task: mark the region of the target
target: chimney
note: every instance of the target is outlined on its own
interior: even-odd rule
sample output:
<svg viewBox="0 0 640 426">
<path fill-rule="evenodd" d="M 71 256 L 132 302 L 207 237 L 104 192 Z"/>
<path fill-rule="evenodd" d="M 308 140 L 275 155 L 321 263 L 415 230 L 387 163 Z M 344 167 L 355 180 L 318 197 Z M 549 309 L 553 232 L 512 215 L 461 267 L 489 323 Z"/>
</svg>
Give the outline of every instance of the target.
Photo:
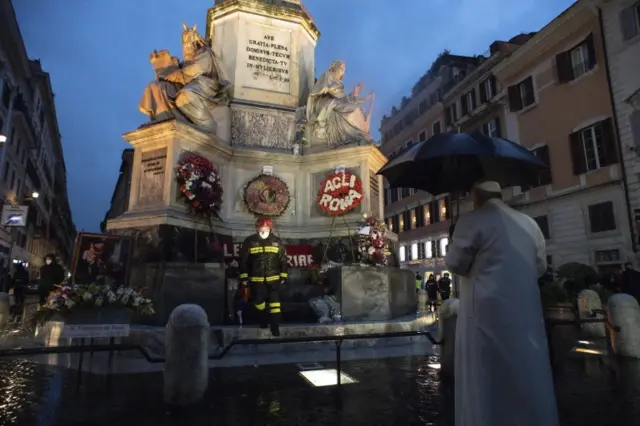
<svg viewBox="0 0 640 426">
<path fill-rule="evenodd" d="M 493 55 L 502 51 L 504 51 L 507 43 L 502 41 L 494 41 L 490 46 L 490 55 Z"/>
</svg>

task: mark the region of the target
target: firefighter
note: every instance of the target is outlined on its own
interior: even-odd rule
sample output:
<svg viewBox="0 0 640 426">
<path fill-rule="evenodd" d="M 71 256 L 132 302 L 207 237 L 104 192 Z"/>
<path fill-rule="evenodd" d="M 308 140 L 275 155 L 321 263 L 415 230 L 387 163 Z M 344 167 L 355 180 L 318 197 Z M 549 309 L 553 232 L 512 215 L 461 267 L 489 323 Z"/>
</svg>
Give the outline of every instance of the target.
<svg viewBox="0 0 640 426">
<path fill-rule="evenodd" d="M 253 304 L 258 311 L 260 323 L 260 329 L 269 327 L 273 336 L 280 336 L 279 326 L 281 315 L 280 290 L 285 284 L 288 278 L 288 260 L 284 245 L 278 237 L 272 234 L 272 222 L 267 218 L 259 218 L 256 223 L 256 233 L 246 238 L 242 245 L 240 253 L 240 269 L 239 280 L 244 287 L 249 286 Z"/>
</svg>

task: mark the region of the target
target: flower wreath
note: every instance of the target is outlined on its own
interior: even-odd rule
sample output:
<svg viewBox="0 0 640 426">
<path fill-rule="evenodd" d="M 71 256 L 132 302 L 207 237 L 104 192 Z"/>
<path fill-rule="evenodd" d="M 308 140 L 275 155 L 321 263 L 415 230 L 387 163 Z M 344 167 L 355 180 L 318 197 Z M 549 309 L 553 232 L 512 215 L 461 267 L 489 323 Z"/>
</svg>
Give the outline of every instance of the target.
<svg viewBox="0 0 640 426">
<path fill-rule="evenodd" d="M 270 217 L 279 217 L 284 214 L 290 204 L 291 198 L 288 186 L 282 179 L 271 175 L 261 174 L 250 180 L 246 185 L 243 193 L 245 205 L 249 211 L 255 215 Z"/>
<path fill-rule="evenodd" d="M 180 194 L 184 197 L 185 203 L 195 212 L 207 216 L 218 216 L 220 211 L 222 200 L 223 190 L 220 175 L 218 171 L 207 158 L 197 155 L 190 155 L 179 162 L 176 168 L 176 175 L 179 187 Z"/>
<path fill-rule="evenodd" d="M 354 174 L 346 171 L 341 173 L 333 173 L 327 176 L 323 181 L 318 192 L 316 201 L 321 210 L 331 216 L 338 216 L 346 214 L 357 208 L 361 204 L 363 197 L 362 180 Z"/>
<path fill-rule="evenodd" d="M 360 229 L 359 233 L 358 246 L 361 262 L 378 266 L 385 266 L 389 263 L 385 252 L 388 250 L 386 234 L 387 231 L 385 222 L 375 216 L 365 216 L 365 220 Z M 368 227 L 368 233 L 366 230 Z"/>
</svg>

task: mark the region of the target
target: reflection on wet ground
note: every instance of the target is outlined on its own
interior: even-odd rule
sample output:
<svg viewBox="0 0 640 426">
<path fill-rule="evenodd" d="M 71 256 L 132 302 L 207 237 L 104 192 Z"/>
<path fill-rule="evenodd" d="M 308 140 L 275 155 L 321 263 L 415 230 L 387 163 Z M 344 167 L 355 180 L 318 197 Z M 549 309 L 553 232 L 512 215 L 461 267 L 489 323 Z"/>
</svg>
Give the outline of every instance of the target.
<svg viewBox="0 0 640 426">
<path fill-rule="evenodd" d="M 115 375 L 108 384 L 105 376 L 84 374 L 79 387 L 75 371 L 55 368 L 20 359 L 0 360 L 0 425 L 139 425 L 222 425 L 226 426 L 293 425 L 452 425 L 450 389 L 440 383 L 437 370 L 428 366 L 437 362 L 436 358 L 416 356 L 347 362 L 343 364 L 344 371 L 359 383 L 344 385 L 340 391 L 335 387 L 314 387 L 301 377 L 297 365 L 276 365 L 212 370 L 210 388 L 204 403 L 185 412 L 168 413 L 162 403 L 162 374 Z M 563 335 L 555 353 L 561 361 L 556 378 L 556 392 L 563 425 L 626 426 L 636 425 L 640 414 L 640 363 L 636 361 L 621 362 L 613 373 L 593 356 L 566 357 L 575 336 Z M 332 364 L 323 364 L 323 368 L 333 368 Z"/>
</svg>

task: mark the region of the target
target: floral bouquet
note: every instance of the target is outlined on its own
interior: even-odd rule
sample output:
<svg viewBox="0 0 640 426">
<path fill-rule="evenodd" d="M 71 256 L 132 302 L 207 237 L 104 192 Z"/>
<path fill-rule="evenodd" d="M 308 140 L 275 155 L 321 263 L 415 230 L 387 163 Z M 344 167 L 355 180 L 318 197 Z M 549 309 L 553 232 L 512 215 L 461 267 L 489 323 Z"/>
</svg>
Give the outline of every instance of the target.
<svg viewBox="0 0 640 426">
<path fill-rule="evenodd" d="M 185 201 L 191 208 L 195 212 L 209 217 L 214 216 L 219 217 L 222 200 L 223 190 L 219 171 L 214 167 L 210 161 L 203 157 L 196 155 L 192 155 L 179 162 L 176 168 L 176 176 L 179 186 L 179 190 Z"/>
<path fill-rule="evenodd" d="M 365 215 L 363 223 L 358 234 L 358 251 L 360 255 L 361 263 L 377 266 L 386 266 L 388 263 L 387 257 L 385 253 L 388 249 L 386 235 L 386 223 L 375 216 L 369 216 Z"/>
<path fill-rule="evenodd" d="M 39 307 L 34 315 L 33 320 L 36 325 L 42 325 L 51 319 L 54 315 L 59 314 L 63 315 L 82 310 L 113 309 L 126 309 L 141 315 L 150 315 L 154 314 L 153 304 L 151 300 L 145 297 L 139 292 L 129 287 L 119 287 L 114 291 L 109 285 L 97 285 L 93 284 L 85 286 L 84 285 L 59 285 L 49 295 L 44 306 Z"/>
</svg>

